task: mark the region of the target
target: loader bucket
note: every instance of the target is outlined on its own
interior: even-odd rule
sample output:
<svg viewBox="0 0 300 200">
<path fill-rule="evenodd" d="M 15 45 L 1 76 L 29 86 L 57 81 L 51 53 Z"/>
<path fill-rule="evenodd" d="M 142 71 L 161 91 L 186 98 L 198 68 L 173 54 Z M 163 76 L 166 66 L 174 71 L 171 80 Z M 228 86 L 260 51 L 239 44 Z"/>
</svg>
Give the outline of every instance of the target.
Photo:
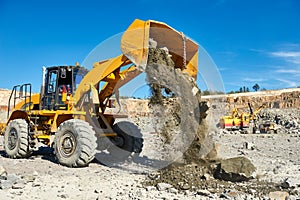
<svg viewBox="0 0 300 200">
<path fill-rule="evenodd" d="M 149 45 L 149 41 L 153 41 L 157 42 L 157 48 L 162 48 L 166 47 L 169 51 L 175 64 L 175 68 L 179 68 L 183 71 L 188 73 L 192 77 L 196 79 L 197 75 L 198 65 L 198 44 L 197 44 L 189 38 L 188 38 L 182 33 L 177 31 L 171 27 L 164 23 L 152 20 L 144 21 L 136 19 L 128 28 L 124 33 L 121 40 L 121 49 L 123 54 L 129 59 L 139 68 L 143 70 L 147 67 L 148 49 L 154 47 Z"/>
</svg>

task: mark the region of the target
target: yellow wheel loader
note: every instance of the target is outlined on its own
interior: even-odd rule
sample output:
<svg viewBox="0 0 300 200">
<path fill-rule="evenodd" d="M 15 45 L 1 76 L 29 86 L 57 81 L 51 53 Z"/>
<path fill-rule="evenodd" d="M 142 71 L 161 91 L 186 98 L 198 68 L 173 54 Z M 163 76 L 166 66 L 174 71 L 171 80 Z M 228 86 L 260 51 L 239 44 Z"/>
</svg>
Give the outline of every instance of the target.
<svg viewBox="0 0 300 200">
<path fill-rule="evenodd" d="M 255 133 L 257 129 L 256 121 L 257 119 L 257 115 L 261 110 L 261 109 L 265 107 L 264 105 L 261 106 L 254 111 L 253 111 L 252 107 L 250 103 L 248 103 L 249 113 L 243 112 L 239 113 L 237 108 L 234 108 L 232 111 L 231 115 L 227 116 L 221 116 L 219 124 L 220 124 L 220 128 L 224 129 L 233 130 L 249 128 L 250 130 L 250 132 Z"/>
<path fill-rule="evenodd" d="M 156 42 L 157 48 L 167 48 L 175 64 L 176 68 L 196 79 L 198 63 L 198 45 L 182 33 L 175 30 L 171 27 L 164 23 L 151 20 L 145 21 L 136 19 L 123 34 L 120 45 L 122 54 L 114 58 L 94 63 L 93 68 L 89 71 L 79 65 L 73 66 L 56 66 L 43 68 L 43 79 L 40 94 L 32 94 L 31 84 L 18 85 L 13 88 L 9 101 L 8 119 L 3 128 L 5 153 L 11 158 L 25 158 L 30 156 L 40 143 L 53 147 L 55 156 L 60 164 L 71 167 L 80 167 L 87 166 L 94 158 L 96 149 L 102 150 L 107 149 L 116 154 L 120 154 L 124 157 L 142 152 L 143 139 L 138 127 L 131 123 L 126 121 L 115 123 L 115 118 L 122 118 L 127 116 L 115 114 L 106 114 L 105 111 L 109 104 L 110 97 L 119 91 L 118 89 L 142 73 L 147 65 L 150 40 Z M 107 139 L 112 145 L 107 145 Z"/>
</svg>

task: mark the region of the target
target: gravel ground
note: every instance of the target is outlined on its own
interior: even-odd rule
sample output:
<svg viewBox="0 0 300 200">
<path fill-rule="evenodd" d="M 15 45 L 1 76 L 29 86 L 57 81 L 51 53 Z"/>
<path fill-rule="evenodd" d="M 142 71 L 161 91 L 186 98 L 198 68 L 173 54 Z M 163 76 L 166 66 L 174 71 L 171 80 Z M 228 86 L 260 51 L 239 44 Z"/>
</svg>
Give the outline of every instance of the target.
<svg viewBox="0 0 300 200">
<path fill-rule="evenodd" d="M 153 119 L 148 117 L 133 118 L 129 119 L 140 127 L 145 141 L 143 151 L 138 158 L 108 167 L 94 160 L 87 168 L 69 168 L 59 165 L 52 154 L 51 149 L 41 147 L 39 151 L 28 159 L 10 159 L 6 157 L 3 148 L 3 136 L 0 136 L 0 193 L 1 199 L 130 199 L 261 199 L 300 199 L 300 155 L 299 151 L 300 137 L 299 131 L 290 130 L 298 130 L 299 116 L 299 110 L 291 109 L 286 109 L 282 111 L 266 110 L 261 114 L 269 119 L 279 115 L 284 131 L 278 134 L 242 134 L 238 132 L 230 132 L 226 134 L 221 130 L 214 128 L 217 121 L 213 116 L 218 110 L 211 112 L 207 119 L 210 121 L 210 135 L 215 143 L 215 150 L 218 158 L 222 160 L 239 156 L 243 156 L 249 159 L 256 168 L 255 179 L 239 183 L 216 180 L 204 163 L 177 164 L 167 167 L 172 161 L 168 159 L 170 152 L 165 150 L 164 138 L 156 132 Z M 187 186 L 173 180 L 174 176 L 181 180 L 197 182 L 194 186 Z M 156 178 L 165 174 L 169 175 L 166 179 Z M 200 181 L 194 177 L 200 177 Z M 153 179 L 157 181 L 148 181 Z"/>
<path fill-rule="evenodd" d="M 208 178 L 206 188 L 197 188 L 181 190 L 167 183 L 162 183 L 151 186 L 144 183 L 149 177 L 149 173 L 153 176 L 154 170 L 162 166 L 164 156 L 153 157 L 161 152 L 157 147 L 160 145 L 159 137 L 151 132 L 151 126 L 144 126 L 145 147 L 144 151 L 140 156 L 135 163 L 126 162 L 114 167 L 107 167 L 95 161 L 85 168 L 70 168 L 64 167 L 56 163 L 49 149 L 43 148 L 29 159 L 19 159 L 15 160 L 6 158 L 3 150 L 2 141 L 0 141 L 0 165 L 4 167 L 7 172 L 7 180 L 1 180 L 1 186 L 0 193 L 1 199 L 221 199 L 225 198 L 232 199 L 256 199 L 263 198 L 268 199 L 269 194 L 262 194 L 258 187 L 253 186 L 253 182 L 234 183 L 228 182 L 219 185 L 207 184 L 215 181 L 213 177 Z M 230 134 L 222 135 L 218 133 L 213 136 L 218 145 L 218 156 L 224 159 L 242 155 L 250 159 L 257 169 L 256 174 L 256 178 L 261 181 L 268 181 L 276 183 L 278 188 L 274 187 L 272 191 L 280 191 L 277 195 L 287 195 L 285 192 L 289 193 L 289 199 L 300 199 L 300 155 L 298 151 L 300 140 L 300 135 L 286 134 L 256 134 L 248 135 L 238 134 L 234 135 Z M 297 185 L 283 187 L 286 182 L 291 182 Z M 249 188 L 247 190 L 238 190 L 239 187 Z M 4 140 L 1 136 L 0 140 Z M 144 121 L 148 122 L 145 118 Z"/>
</svg>

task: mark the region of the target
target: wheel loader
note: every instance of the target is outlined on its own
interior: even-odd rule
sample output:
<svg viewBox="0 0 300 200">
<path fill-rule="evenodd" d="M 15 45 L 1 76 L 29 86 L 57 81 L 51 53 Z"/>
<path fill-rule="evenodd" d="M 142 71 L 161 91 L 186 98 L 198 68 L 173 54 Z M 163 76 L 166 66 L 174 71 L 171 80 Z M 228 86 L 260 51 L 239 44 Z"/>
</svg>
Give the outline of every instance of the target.
<svg viewBox="0 0 300 200">
<path fill-rule="evenodd" d="M 3 126 L 2 134 L 4 134 L 4 149 L 9 158 L 28 158 L 38 147 L 40 143 L 53 148 L 55 157 L 60 164 L 70 167 L 85 167 L 93 160 L 97 150 L 107 150 L 113 155 L 121 156 L 125 158 L 133 154 L 138 154 L 142 151 L 143 143 L 142 135 L 138 127 L 125 120 L 121 120 L 127 116 L 116 114 L 106 114 L 106 109 L 110 104 L 110 97 L 118 92 L 121 87 L 142 73 L 146 69 L 149 49 L 149 41 L 155 41 L 157 48 L 167 48 L 175 64 L 175 68 L 196 79 L 198 64 L 198 45 L 188 37 L 164 23 L 152 20 L 145 21 L 136 19 L 123 34 L 120 45 L 122 54 L 116 57 L 94 63 L 93 68 L 89 71 L 80 65 L 70 66 L 56 66 L 43 68 L 43 79 L 40 94 L 33 94 L 31 90 L 31 83 L 14 86 L 8 104 L 8 120 Z M 117 118 L 121 118 L 118 123 L 114 123 Z"/>
<path fill-rule="evenodd" d="M 253 110 L 251 104 L 248 102 L 249 113 L 245 112 L 243 112 L 239 113 L 237 108 L 234 108 L 232 111 L 231 115 L 221 117 L 220 120 L 219 125 L 220 123 L 220 128 L 225 129 L 233 130 L 242 129 L 248 129 L 251 131 L 249 132 L 255 133 L 258 128 L 256 124 L 257 116 L 257 115 L 261 110 L 261 109 L 265 107 L 265 105 L 263 105 L 259 107 L 254 111 Z"/>
</svg>

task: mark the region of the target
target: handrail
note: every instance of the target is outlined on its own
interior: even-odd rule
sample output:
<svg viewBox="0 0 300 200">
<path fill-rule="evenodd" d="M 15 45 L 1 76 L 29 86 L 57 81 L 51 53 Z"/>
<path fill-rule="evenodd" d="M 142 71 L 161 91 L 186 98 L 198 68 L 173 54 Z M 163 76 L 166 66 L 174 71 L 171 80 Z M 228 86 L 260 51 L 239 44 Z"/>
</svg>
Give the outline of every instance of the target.
<svg viewBox="0 0 300 200">
<path fill-rule="evenodd" d="M 24 99 L 24 104 L 25 106 L 28 102 L 27 103 L 27 98 L 29 98 L 29 102 L 31 102 L 31 91 L 32 93 L 31 87 L 32 87 L 30 83 L 25 83 L 27 84 L 18 85 L 14 86 L 12 90 L 11 94 L 8 101 L 8 109 L 7 118 L 9 118 L 10 114 L 10 110 L 12 98 L 13 96 L 13 108 L 15 108 L 16 104 L 16 99 Z M 17 96 L 17 92 L 18 90 L 19 94 Z M 30 108 L 31 109 L 29 105 L 29 110 L 30 112 Z M 22 94 L 25 92 L 25 95 Z M 26 110 L 26 107 L 25 108 Z"/>
</svg>

